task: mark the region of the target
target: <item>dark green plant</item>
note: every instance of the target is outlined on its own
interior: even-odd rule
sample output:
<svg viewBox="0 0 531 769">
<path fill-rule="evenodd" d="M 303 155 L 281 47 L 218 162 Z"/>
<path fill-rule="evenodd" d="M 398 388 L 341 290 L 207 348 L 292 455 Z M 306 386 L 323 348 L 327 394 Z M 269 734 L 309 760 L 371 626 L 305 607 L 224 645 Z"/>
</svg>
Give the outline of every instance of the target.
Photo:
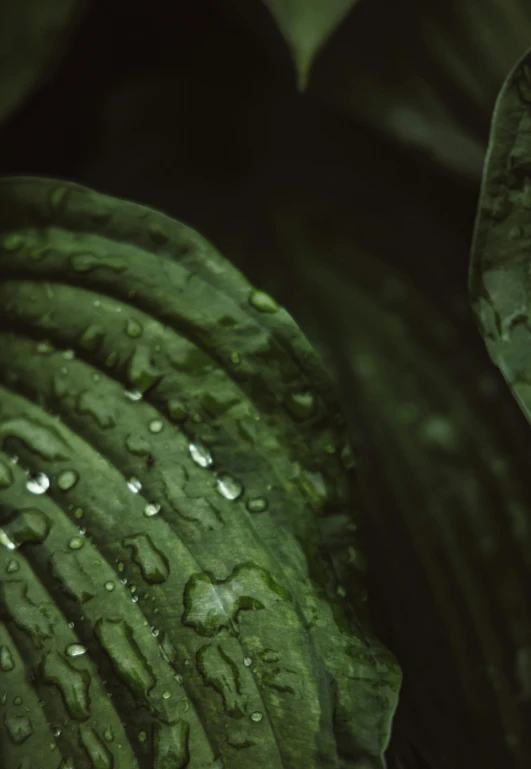
<svg viewBox="0 0 531 769">
<path fill-rule="evenodd" d="M 0 17 L 0 336 L 0 765 L 6 769 L 333 769 L 525 769 L 531 756 L 531 493 L 527 479 L 531 448 L 527 426 L 481 343 L 466 297 L 467 254 L 493 98 L 508 70 L 531 43 L 531 25 L 525 4 L 511 0 L 503 12 L 494 4 L 369 0 L 236 0 L 196 4 L 0 0 Z M 526 54 L 508 76 L 495 109 L 469 269 L 471 301 L 489 352 L 527 416 L 529 412 L 527 216 L 530 170 L 531 54 Z"/>
</svg>

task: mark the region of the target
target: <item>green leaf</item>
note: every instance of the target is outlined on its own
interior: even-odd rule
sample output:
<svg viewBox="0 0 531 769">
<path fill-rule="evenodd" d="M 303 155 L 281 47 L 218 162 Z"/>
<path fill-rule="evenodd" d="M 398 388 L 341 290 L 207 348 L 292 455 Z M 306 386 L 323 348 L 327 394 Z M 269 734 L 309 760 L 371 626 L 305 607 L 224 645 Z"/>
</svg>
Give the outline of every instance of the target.
<svg viewBox="0 0 531 769">
<path fill-rule="evenodd" d="M 305 298 L 296 316 L 335 367 L 342 385 L 344 405 L 354 432 L 362 433 L 366 450 L 356 465 L 369 521 L 382 554 L 371 562 L 373 588 L 380 581 L 380 589 L 370 593 L 387 626 L 386 640 L 396 652 L 406 673 L 394 730 L 413 741 L 429 767 L 441 769 L 445 766 L 526 767 L 531 749 L 527 714 L 531 697 L 531 616 L 529 597 L 531 578 L 531 528 L 528 514 L 531 497 L 503 431 L 505 416 L 495 419 L 500 407 L 479 394 L 484 382 L 469 381 L 458 362 L 475 351 L 465 347 L 458 332 L 404 275 L 348 240 L 342 230 L 333 234 L 316 223 L 285 219 L 281 228 L 295 266 L 299 291 Z M 404 745 L 391 746 L 392 755 L 409 767 Z"/>
<path fill-rule="evenodd" d="M 4 308 L 0 337 L 0 589 L 0 665 L 5 687 L 23 700 L 25 708 L 9 698 L 1 723 L 0 758 L 3 768 L 14 769 L 29 756 L 53 755 L 55 766 L 85 765 L 87 754 L 94 766 L 162 769 L 266 766 L 271 769 L 356 769 L 361 765 L 382 769 L 401 678 L 396 661 L 373 635 L 367 617 L 362 546 L 357 530 L 359 511 L 352 478 L 342 462 L 347 436 L 331 383 L 320 361 L 289 315 L 249 283 L 196 232 L 152 209 L 107 197 L 72 183 L 20 177 L 0 181 L 0 305 Z M 340 530 L 352 556 L 348 565 L 324 552 L 322 528 Z"/>
<path fill-rule="evenodd" d="M 290 48 L 296 67 L 299 87 L 301 91 L 306 88 L 311 67 L 315 56 L 352 8 L 357 0 L 292 0 L 264 0 Z"/>
<path fill-rule="evenodd" d="M 63 53 L 66 41 L 71 31 L 80 20 L 87 5 L 86 0 L 14 0 L 0 0 L 0 94 L 0 123 L 8 117 L 43 79 L 50 74 L 50 70 Z"/>
<path fill-rule="evenodd" d="M 499 367 L 525 415 L 531 422 L 531 329 L 529 313 L 531 309 L 531 280 L 529 271 L 531 188 L 531 51 L 528 51 L 508 76 L 496 102 L 484 171 L 472 245 L 469 280 L 470 299 L 482 334 L 492 360 Z"/>
</svg>

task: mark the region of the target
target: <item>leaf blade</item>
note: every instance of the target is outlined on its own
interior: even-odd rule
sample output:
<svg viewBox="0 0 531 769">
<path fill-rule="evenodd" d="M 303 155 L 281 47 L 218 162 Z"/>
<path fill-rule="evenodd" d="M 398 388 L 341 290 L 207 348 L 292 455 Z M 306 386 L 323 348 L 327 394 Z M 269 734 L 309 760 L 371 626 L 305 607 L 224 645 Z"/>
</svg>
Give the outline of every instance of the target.
<svg viewBox="0 0 531 769">
<path fill-rule="evenodd" d="M 236 768 L 266 761 L 270 767 L 334 766 L 361 753 L 382 766 L 400 678 L 392 657 L 371 635 L 356 585 L 350 586 L 354 612 L 337 595 L 337 577 L 319 546 L 317 519 L 349 508 L 352 494 L 337 457 L 324 452 L 322 445 L 343 440 L 331 384 L 313 352 L 289 316 L 264 299 L 194 231 L 149 208 L 104 196 L 72 183 L 16 177 L 0 182 L 3 277 L 0 292 L 4 312 L 0 333 L 2 467 L 10 469 L 13 482 L 0 490 L 4 542 L 0 558 L 20 561 L 17 572 L 30 587 L 26 591 L 12 575 L 4 581 L 3 610 L 15 644 L 30 669 L 41 663 L 40 688 L 63 685 L 63 698 L 49 696 L 47 719 L 66 721 L 59 743 L 63 756 L 80 754 L 78 735 L 85 750 L 119 756 L 103 739 L 102 722 L 115 725 L 130 754 L 161 760 L 170 745 L 176 765 L 193 769 L 221 760 Z M 80 643 L 90 651 L 78 671 L 78 693 L 89 674 L 94 704 L 101 702 L 104 678 L 114 693 L 115 714 L 103 710 L 100 721 L 80 694 L 67 718 L 64 649 Z M 21 522 L 20 506 L 41 490 L 39 514 Z M 6 766 L 16 766 L 18 743 L 6 739 Z M 388 699 L 371 699 L 372 689 L 384 686 Z M 12 447 L 20 460 L 11 470 L 6 452 Z M 35 452 L 53 438 L 61 450 Z M 190 719 L 180 711 L 183 685 Z M 42 646 L 55 665 L 39 662 Z M 366 681 L 353 684 L 355 669 L 363 671 Z M 69 610 L 76 615 L 73 629 L 67 623 Z M 54 622 L 45 623 L 47 604 Z M 76 511 L 86 531 L 79 533 Z M 126 757 L 121 766 L 137 767 Z M 37 536 L 43 541 L 28 551 Z"/>
<path fill-rule="evenodd" d="M 291 50 L 297 71 L 299 90 L 304 90 L 307 85 L 313 60 L 319 51 L 353 7 L 357 0 L 329 0 L 325 3 L 318 0 L 264 0 Z"/>
</svg>

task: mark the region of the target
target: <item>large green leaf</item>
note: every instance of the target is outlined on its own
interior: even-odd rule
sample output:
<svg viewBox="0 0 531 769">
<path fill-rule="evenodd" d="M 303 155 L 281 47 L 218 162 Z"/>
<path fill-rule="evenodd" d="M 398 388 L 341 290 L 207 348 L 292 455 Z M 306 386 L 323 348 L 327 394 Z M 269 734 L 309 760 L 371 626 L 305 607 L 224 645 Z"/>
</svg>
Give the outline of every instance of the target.
<svg viewBox="0 0 531 769">
<path fill-rule="evenodd" d="M 292 0 L 264 0 L 275 19 L 278 26 L 290 47 L 297 71 L 299 88 L 302 90 L 306 87 L 313 59 L 329 37 L 355 4 L 356 0 Z"/>
<path fill-rule="evenodd" d="M 469 283 L 470 296 L 480 329 L 492 360 L 499 367 L 527 418 L 531 421 L 531 275 L 529 267 L 531 188 L 531 50 L 512 69 L 496 102 L 477 215 L 471 255 Z"/>
<path fill-rule="evenodd" d="M 363 555 L 357 528 L 359 509 L 352 482 L 345 431 L 329 378 L 294 322 L 271 298 L 255 289 L 193 230 L 149 208 L 107 197 L 72 183 L 20 177 L 0 181 L 0 304 L 3 308 L 0 336 L 0 541 L 1 577 L 0 674 L 10 697 L 2 702 L 1 764 L 11 769 L 46 756 L 46 766 L 174 769 L 216 767 L 377 769 L 382 767 L 400 683 L 400 671 L 392 655 L 374 637 L 366 617 Z M 343 540 L 331 559 L 322 545 L 333 529 Z"/>
<path fill-rule="evenodd" d="M 370 522 L 382 553 L 373 567 L 372 587 L 379 585 L 377 600 L 387 642 L 391 644 L 404 670 L 404 682 L 390 752 L 399 766 L 464 769 L 476 765 L 491 769 L 502 766 L 523 769 L 529 765 L 531 697 L 531 530 L 529 512 L 531 497 L 503 431 L 503 422 L 492 416 L 500 407 L 479 394 L 485 383 L 468 380 L 458 361 L 475 353 L 462 345 L 459 333 L 404 276 L 348 240 L 342 229 L 333 234 L 314 221 L 290 224 L 287 218 L 279 229 L 286 239 L 286 249 L 298 262 L 298 279 L 301 291 L 300 321 L 336 366 L 343 385 L 344 404 L 355 431 L 363 433 L 368 445 L 357 466 Z M 418 764 L 411 753 L 411 743 L 426 763 Z"/>
<path fill-rule="evenodd" d="M 49 71 L 64 49 L 65 42 L 72 28 L 80 19 L 87 4 L 85 0 L 6 0 L 0 0 L 0 123 L 12 113 L 26 97 L 40 80 L 48 75 Z"/>
</svg>

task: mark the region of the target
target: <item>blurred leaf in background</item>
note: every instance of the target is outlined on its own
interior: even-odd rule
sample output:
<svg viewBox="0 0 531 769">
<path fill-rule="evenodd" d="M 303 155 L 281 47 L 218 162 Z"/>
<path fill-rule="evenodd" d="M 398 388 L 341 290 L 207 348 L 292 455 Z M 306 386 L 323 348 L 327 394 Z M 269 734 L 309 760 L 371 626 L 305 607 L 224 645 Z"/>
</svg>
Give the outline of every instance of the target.
<svg viewBox="0 0 531 769">
<path fill-rule="evenodd" d="M 264 0 L 270 10 L 290 48 L 296 68 L 299 88 L 303 90 L 307 84 L 313 59 L 324 44 L 350 10 L 357 0 L 328 0 L 324 2 L 320 0 Z"/>
<path fill-rule="evenodd" d="M 51 78 L 67 46 L 69 38 L 81 22 L 88 5 L 86 0 L 0 0 L 0 122 L 1 124 L 46 77 Z"/>
</svg>

